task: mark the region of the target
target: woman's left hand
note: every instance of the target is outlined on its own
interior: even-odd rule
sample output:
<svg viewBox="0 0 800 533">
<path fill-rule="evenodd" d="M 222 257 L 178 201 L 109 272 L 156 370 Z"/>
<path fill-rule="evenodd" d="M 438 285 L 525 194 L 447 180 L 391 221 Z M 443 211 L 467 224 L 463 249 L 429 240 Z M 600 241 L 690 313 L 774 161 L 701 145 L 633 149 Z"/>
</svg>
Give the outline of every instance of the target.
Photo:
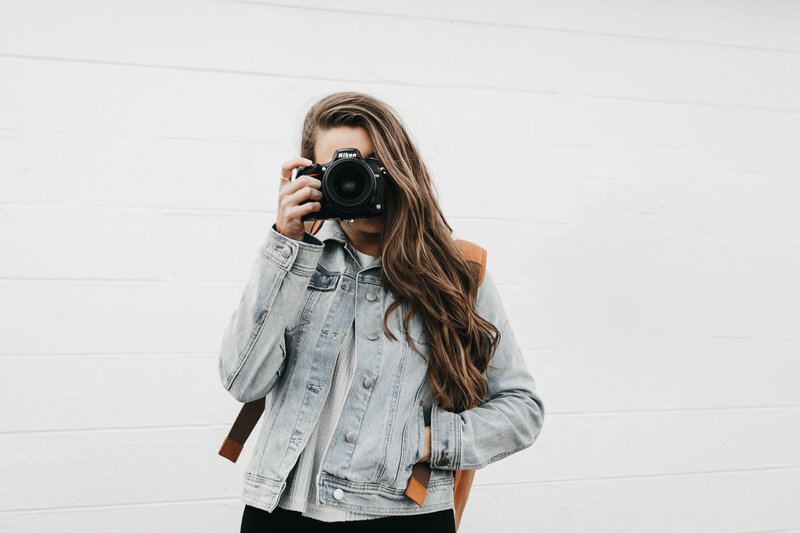
<svg viewBox="0 0 800 533">
<path fill-rule="evenodd" d="M 431 430 L 430 426 L 425 426 L 425 440 L 423 454 L 421 458 L 420 458 L 418 462 L 427 462 L 430 460 L 431 450 Z"/>
</svg>

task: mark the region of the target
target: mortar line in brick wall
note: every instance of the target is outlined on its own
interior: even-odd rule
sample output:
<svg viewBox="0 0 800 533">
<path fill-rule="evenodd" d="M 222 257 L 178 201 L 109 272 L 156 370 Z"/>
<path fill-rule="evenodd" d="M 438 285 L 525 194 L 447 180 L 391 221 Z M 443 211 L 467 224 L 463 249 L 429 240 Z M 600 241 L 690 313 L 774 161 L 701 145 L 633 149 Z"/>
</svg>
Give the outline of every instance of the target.
<svg viewBox="0 0 800 533">
<path fill-rule="evenodd" d="M 800 409 L 800 404 L 786 404 L 782 405 L 744 406 L 698 407 L 674 408 L 659 408 L 627 410 L 587 411 L 556 411 L 549 416 L 574 417 L 612 415 L 616 416 L 629 415 L 673 414 L 698 413 L 722 413 L 731 412 L 770 411 L 793 410 Z"/>
<path fill-rule="evenodd" d="M 186 280 L 163 278 L 134 278 L 130 277 L 124 278 L 60 277 L 37 277 L 9 276 L 7 277 L 0 277 L 0 284 L 21 282 L 32 283 L 81 283 L 104 284 L 161 284 L 179 286 L 237 286 L 242 284 L 245 280 Z"/>
<path fill-rule="evenodd" d="M 321 7 L 317 5 L 309 6 L 294 5 L 274 2 L 264 2 L 256 0 L 217 0 L 221 2 L 238 3 L 296 10 L 305 10 L 315 12 L 327 12 L 348 15 L 377 16 L 391 18 L 402 18 L 414 20 L 425 20 L 450 24 L 456 23 L 481 26 L 518 29 L 522 30 L 597 36 L 633 40 L 642 40 L 678 44 L 741 49 L 757 51 L 785 53 L 795 55 L 800 55 L 800 50 L 791 48 L 765 47 L 715 41 L 704 41 L 692 39 L 681 39 L 634 34 L 608 32 L 548 26 L 537 26 L 522 24 L 506 23 L 448 17 L 438 17 L 404 14 L 406 13 L 391 13 L 369 12 Z"/>
<path fill-rule="evenodd" d="M 217 357 L 219 354 L 215 351 L 198 351 L 183 352 L 179 351 L 165 352 L 160 351 L 154 352 L 46 352 L 14 352 L 0 353 L 0 362 L 5 358 L 63 358 L 67 357 L 86 358 L 107 358 L 140 357 L 144 358 L 189 357 L 199 358 L 204 357 Z M 521 347 L 522 352 L 533 352 L 552 351 L 553 347 L 535 347 L 531 348 Z M 241 285 L 244 281 L 235 282 L 236 285 Z M 506 285 L 498 283 L 497 286 L 500 287 Z"/>
<path fill-rule="evenodd" d="M 117 352 L 113 353 L 109 352 L 66 352 L 36 353 L 24 353 L 20 352 L 14 353 L 0 353 L 0 361 L 4 358 L 11 358 L 15 357 L 22 358 L 34 358 L 39 357 L 44 358 L 81 357 L 104 358 L 135 357 L 155 357 L 159 358 L 172 357 L 218 357 L 218 352 L 211 352 L 195 351 L 183 352 L 175 351 L 173 352 Z"/>
<path fill-rule="evenodd" d="M 216 429 L 227 431 L 230 427 L 230 423 L 225 424 L 196 424 L 153 426 L 139 426 L 88 428 L 64 429 L 40 430 L 6 431 L 0 431 L 0 436 L 17 436 L 40 435 L 66 435 L 79 434 L 102 433 L 125 433 L 148 432 L 163 431 L 186 430 L 212 430 Z"/>
<path fill-rule="evenodd" d="M 230 423 L 222 424 L 198 424 L 151 426 L 140 426 L 89 428 L 38 430 L 0 431 L 0 436 L 64 435 L 93 433 L 148 432 L 181 430 L 185 429 L 192 430 L 211 430 L 218 429 L 226 432 L 230 427 Z M 635 413 L 627 411 L 606 411 L 588 412 L 581 416 L 603 416 L 608 417 L 612 416 L 636 414 L 645 415 L 677 413 L 684 413 L 688 411 L 722 412 L 733 411 L 780 411 L 800 409 L 800 405 L 787 406 L 740 408 L 710 408 L 688 409 L 661 409 L 645 410 Z M 552 411 L 547 414 L 548 419 L 574 416 L 574 413 Z"/>
<path fill-rule="evenodd" d="M 800 470 L 800 465 L 790 465 L 786 466 L 735 469 L 658 473 L 611 476 L 583 477 L 540 480 L 529 481 L 525 480 L 521 481 L 510 481 L 498 483 L 483 483 L 476 481 L 474 486 L 493 487 L 501 486 L 540 485 L 546 485 L 555 484 L 612 480 L 647 479 L 716 475 L 739 474 L 769 472 L 792 471 Z"/>
<path fill-rule="evenodd" d="M 689 101 L 654 99 L 564 92 L 556 90 L 538 90 L 499 86 L 434 85 L 415 83 L 398 80 L 338 78 L 315 76 L 303 76 L 231 69 L 217 69 L 198 67 L 177 66 L 96 60 L 15 54 L 0 54 L 0 58 L 81 63 L 125 67 L 163 69 L 181 71 L 268 77 L 297 80 L 312 80 L 346 84 L 359 83 L 357 84 L 418 88 L 428 90 L 459 90 L 481 92 L 505 92 L 548 96 L 582 98 L 629 102 L 647 104 L 714 108 L 725 109 L 736 109 L 763 112 L 773 112 L 791 114 L 800 114 L 800 109 L 771 107 L 767 106 L 751 106 L 736 104 L 725 104 L 703 101 Z"/>
<path fill-rule="evenodd" d="M 89 59 L 23 54 L 0 54 L 0 59 L 5 58 L 25 60 L 61 62 L 122 67 L 145 68 L 230 75 L 254 76 L 295 80 L 309 80 L 348 84 L 357 83 L 367 85 L 385 85 L 403 87 L 419 88 L 429 90 L 461 90 L 517 92 L 527 94 L 537 94 L 551 96 L 562 94 L 558 91 L 546 90 L 520 89 L 511 87 L 495 86 L 437 85 L 407 82 L 400 80 L 367 80 L 352 78 L 341 78 L 318 76 L 306 76 L 233 69 L 225 69 L 205 67 L 191 67 L 179 65 L 164 65 L 148 63 L 122 62 L 108 61 L 96 59 Z"/>
<path fill-rule="evenodd" d="M 101 133 L 74 132 L 63 130 L 24 129 L 12 128 L 0 128 L 0 134 L 17 134 L 44 135 L 74 137 L 88 139 L 95 141 L 104 141 L 110 138 L 119 139 L 135 139 L 149 141 L 173 141 L 186 142 L 209 143 L 250 144 L 261 146 L 267 145 L 272 147 L 293 148 L 289 143 L 277 141 L 263 140 L 237 139 L 231 139 L 207 137 L 200 137 L 145 135 L 139 135 L 119 133 Z"/>
<path fill-rule="evenodd" d="M 130 212 L 143 211 L 154 211 L 160 214 L 171 216 L 238 216 L 242 215 L 265 216 L 274 216 L 277 211 L 270 209 L 259 210 L 255 209 L 184 207 L 158 206 L 107 204 L 98 205 L 94 204 L 78 204 L 70 205 L 64 204 L 0 202 L 0 209 L 18 209 L 81 210 L 85 211 L 94 210 L 126 211 Z M 448 216 L 449 219 L 463 221 L 478 221 L 483 222 L 487 221 L 506 222 L 515 224 L 524 223 L 543 225 L 576 226 L 574 222 L 550 220 L 539 220 L 514 217 L 467 215 L 452 214 Z"/>
<path fill-rule="evenodd" d="M 800 528 L 791 528 L 787 529 L 781 529 L 759 530 L 750 530 L 742 532 L 733 532 L 736 533 L 796 533 L 800 532 Z"/>
<path fill-rule="evenodd" d="M 161 500 L 145 502 L 88 505 L 51 507 L 16 509 L 12 509 L 0 511 L 0 517 L 8 515 L 15 515 L 31 513 L 38 513 L 72 511 L 124 508 L 141 507 L 149 507 L 175 505 L 184 505 L 196 503 L 211 503 L 218 502 L 222 503 L 231 502 L 240 502 L 240 495 L 235 497 L 209 498 L 195 498 L 183 500 Z"/>
</svg>

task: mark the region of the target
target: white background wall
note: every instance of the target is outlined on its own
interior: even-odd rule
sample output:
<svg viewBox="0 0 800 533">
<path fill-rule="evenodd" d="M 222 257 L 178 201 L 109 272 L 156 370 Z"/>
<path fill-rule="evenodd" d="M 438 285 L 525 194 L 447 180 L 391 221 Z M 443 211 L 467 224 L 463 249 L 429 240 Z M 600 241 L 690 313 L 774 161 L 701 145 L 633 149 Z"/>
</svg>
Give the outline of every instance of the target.
<svg viewBox="0 0 800 533">
<path fill-rule="evenodd" d="M 305 0 L 288 5 L 256 0 L 0 1 L 0 532 L 239 531 L 241 477 L 253 443 L 234 466 L 216 453 L 240 406 L 217 381 L 217 348 L 259 244 L 274 220 L 280 163 L 296 155 L 300 122 L 310 102 L 335 90 L 360 90 L 380 97 L 397 109 L 424 154 L 455 233 L 488 248 L 489 262 L 547 409 L 544 429 L 534 446 L 478 471 L 461 531 L 736 532 L 800 531 L 797 491 L 800 487 L 800 162 L 800 4 L 780 1 L 731 1 L 391 2 Z"/>
</svg>

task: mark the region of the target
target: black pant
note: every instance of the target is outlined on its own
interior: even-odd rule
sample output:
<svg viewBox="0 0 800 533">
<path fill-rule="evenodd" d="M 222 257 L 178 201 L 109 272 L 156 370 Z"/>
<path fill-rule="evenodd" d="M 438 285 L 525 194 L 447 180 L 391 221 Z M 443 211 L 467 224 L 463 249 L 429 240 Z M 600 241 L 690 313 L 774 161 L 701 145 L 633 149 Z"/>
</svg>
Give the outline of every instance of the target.
<svg viewBox="0 0 800 533">
<path fill-rule="evenodd" d="M 338 522 L 325 522 L 304 516 L 299 512 L 276 507 L 272 513 L 267 511 L 245 504 L 241 526 L 240 533 L 265 533 L 289 531 L 301 532 L 310 531 L 340 532 L 355 533 L 359 532 L 398 533 L 455 533 L 455 518 L 453 509 L 446 509 L 434 512 L 416 515 L 390 516 L 381 518 Z M 293 530 L 283 529 L 290 527 L 298 528 Z"/>
</svg>

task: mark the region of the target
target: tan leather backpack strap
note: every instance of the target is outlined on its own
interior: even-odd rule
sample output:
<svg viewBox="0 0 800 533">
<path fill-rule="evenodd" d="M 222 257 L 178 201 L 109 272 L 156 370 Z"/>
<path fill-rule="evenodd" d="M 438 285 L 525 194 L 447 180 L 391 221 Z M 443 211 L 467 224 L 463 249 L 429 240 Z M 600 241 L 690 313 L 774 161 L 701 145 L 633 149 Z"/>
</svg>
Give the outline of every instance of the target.
<svg viewBox="0 0 800 533">
<path fill-rule="evenodd" d="M 261 398 L 256 400 L 243 404 L 237 417 L 233 424 L 218 453 L 220 455 L 235 463 L 239 456 L 247 439 L 258 422 L 264 410 L 265 404 L 265 398 Z M 319 220 L 309 221 L 305 221 L 306 230 L 313 235 L 318 231 L 324 222 L 324 218 Z"/>
<path fill-rule="evenodd" d="M 304 221 L 305 230 L 312 235 L 313 235 L 317 232 L 324 222 L 324 219 L 317 219 L 319 220 Z"/>
<path fill-rule="evenodd" d="M 429 463 L 415 463 L 405 493 L 409 498 L 422 507 L 427 495 L 427 490 L 431 474 L 431 469 Z M 486 268 L 487 251 L 478 245 L 469 241 L 457 239 L 456 242 L 462 254 L 470 262 L 472 278 L 477 279 L 479 287 L 483 280 Z M 474 475 L 474 471 L 456 471 L 454 475 L 457 485 L 454 485 L 454 495 L 456 519 L 456 525 L 460 522 L 461 514 L 465 506 Z"/>
<path fill-rule="evenodd" d="M 265 408 L 265 397 L 243 404 L 239 414 L 233 424 L 218 453 L 224 457 L 235 463 L 237 460 L 243 448 L 245 442 L 253 430 Z"/>
<path fill-rule="evenodd" d="M 422 508 L 427 495 L 427 489 L 431 474 L 431 469 L 428 463 L 424 462 L 413 464 L 412 474 L 406 489 L 405 494 Z"/>
<path fill-rule="evenodd" d="M 487 258 L 487 251 L 480 246 L 472 242 L 460 239 L 457 239 L 456 242 L 464 257 L 472 263 L 473 267 L 479 270 L 473 275 L 477 276 L 479 287 L 482 283 L 485 273 Z"/>
<path fill-rule="evenodd" d="M 454 508 L 456 531 L 457 531 L 464 511 L 475 474 L 475 470 L 456 470 L 454 476 Z"/>
<path fill-rule="evenodd" d="M 461 520 L 469 495 L 475 474 L 475 470 L 456 470 L 454 476 L 454 509 L 456 532 L 458 530 Z M 469 409 L 476 407 L 478 405 L 472 404 Z"/>
</svg>

